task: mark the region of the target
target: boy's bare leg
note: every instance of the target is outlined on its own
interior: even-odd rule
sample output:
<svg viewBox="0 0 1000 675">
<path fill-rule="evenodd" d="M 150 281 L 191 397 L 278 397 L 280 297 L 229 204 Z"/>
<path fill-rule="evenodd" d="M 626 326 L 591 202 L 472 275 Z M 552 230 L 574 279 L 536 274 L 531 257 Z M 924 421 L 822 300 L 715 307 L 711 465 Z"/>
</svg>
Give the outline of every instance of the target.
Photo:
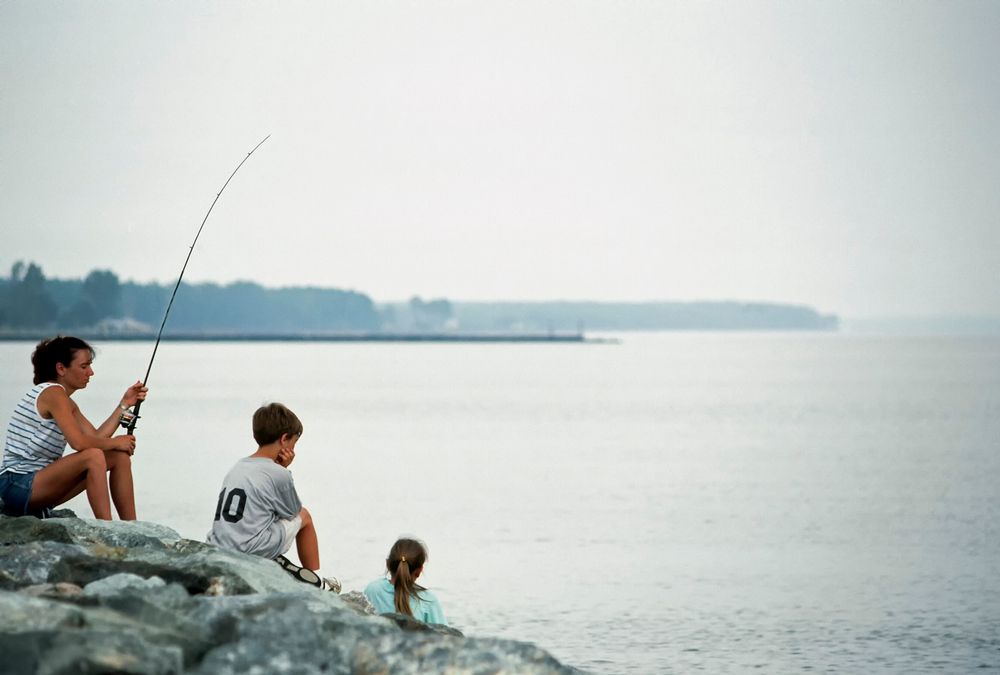
<svg viewBox="0 0 1000 675">
<path fill-rule="evenodd" d="M 107 469 L 104 452 L 96 448 L 90 448 L 56 460 L 36 473 L 28 506 L 35 508 L 44 508 L 63 502 L 66 497 L 75 492 L 82 478 L 95 519 L 112 520 L 111 507 L 107 482 L 105 476 Z"/>
<path fill-rule="evenodd" d="M 302 520 L 302 526 L 296 536 L 296 546 L 299 559 L 302 566 L 308 569 L 315 571 L 320 569 L 320 560 L 318 548 L 318 540 L 311 516 L 304 507 L 298 514 Z"/>
<path fill-rule="evenodd" d="M 133 479 L 131 471 L 131 459 L 127 452 L 106 450 L 105 455 L 107 468 L 110 473 L 109 478 L 110 494 L 116 509 L 121 520 L 136 520 L 136 514 Z"/>
</svg>

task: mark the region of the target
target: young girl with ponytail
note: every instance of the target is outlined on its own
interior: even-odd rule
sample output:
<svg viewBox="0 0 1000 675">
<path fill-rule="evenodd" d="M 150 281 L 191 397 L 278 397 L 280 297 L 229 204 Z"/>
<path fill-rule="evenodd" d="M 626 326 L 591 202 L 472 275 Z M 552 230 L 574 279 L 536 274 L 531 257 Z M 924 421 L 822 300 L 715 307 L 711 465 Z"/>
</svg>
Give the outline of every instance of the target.
<svg viewBox="0 0 1000 675">
<path fill-rule="evenodd" d="M 438 600 L 435 595 L 416 583 L 423 570 L 424 565 L 428 557 L 426 548 L 422 542 L 411 538 L 400 538 L 392 547 L 386 560 L 386 567 L 389 579 L 381 578 L 369 583 L 364 592 L 380 614 L 397 613 L 410 616 L 426 623 L 448 625 Z"/>
</svg>

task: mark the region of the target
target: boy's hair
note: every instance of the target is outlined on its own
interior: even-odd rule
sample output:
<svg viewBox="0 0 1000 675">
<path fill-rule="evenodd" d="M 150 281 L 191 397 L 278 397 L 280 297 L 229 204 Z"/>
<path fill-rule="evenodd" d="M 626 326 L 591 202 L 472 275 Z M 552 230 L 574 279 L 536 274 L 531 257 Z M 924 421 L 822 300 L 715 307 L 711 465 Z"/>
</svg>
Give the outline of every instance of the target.
<svg viewBox="0 0 1000 675">
<path fill-rule="evenodd" d="M 76 337 L 57 335 L 56 337 L 43 339 L 37 346 L 31 357 L 34 370 L 33 382 L 36 385 L 57 379 L 56 365 L 60 363 L 69 368 L 77 352 L 81 350 L 87 350 L 92 361 L 95 356 L 94 349 L 85 341 Z"/>
<path fill-rule="evenodd" d="M 263 446 L 268 445 L 280 439 L 283 435 L 300 436 L 303 432 L 303 426 L 299 419 L 290 409 L 279 403 L 270 403 L 257 409 L 253 416 L 253 436 L 258 445 Z"/>
</svg>

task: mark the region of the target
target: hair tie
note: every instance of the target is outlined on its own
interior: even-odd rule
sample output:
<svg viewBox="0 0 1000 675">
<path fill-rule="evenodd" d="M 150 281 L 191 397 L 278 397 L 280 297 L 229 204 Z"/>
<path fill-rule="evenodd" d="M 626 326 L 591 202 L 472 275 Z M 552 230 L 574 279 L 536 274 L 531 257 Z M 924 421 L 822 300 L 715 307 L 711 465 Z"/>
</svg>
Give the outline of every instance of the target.
<svg viewBox="0 0 1000 675">
<path fill-rule="evenodd" d="M 401 556 L 401 562 L 405 562 L 406 561 L 405 556 Z"/>
</svg>

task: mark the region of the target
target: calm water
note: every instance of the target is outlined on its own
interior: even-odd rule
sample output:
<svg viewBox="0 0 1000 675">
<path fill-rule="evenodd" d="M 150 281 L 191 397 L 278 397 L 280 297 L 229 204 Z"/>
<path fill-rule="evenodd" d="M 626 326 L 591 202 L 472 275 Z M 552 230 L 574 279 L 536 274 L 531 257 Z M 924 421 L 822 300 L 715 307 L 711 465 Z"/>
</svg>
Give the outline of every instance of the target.
<svg viewBox="0 0 1000 675">
<path fill-rule="evenodd" d="M 356 590 L 380 574 L 388 547 L 399 533 L 415 533 L 431 546 L 425 581 L 439 596 L 450 621 L 468 634 L 535 641 L 565 662 L 595 673 L 796 673 L 804 671 L 855 673 L 971 672 L 1000 664 L 1000 339 L 862 338 L 832 335 L 743 334 L 627 334 L 620 345 L 290 344 L 163 344 L 140 425 L 135 468 L 140 515 L 200 540 L 209 528 L 221 479 L 234 460 L 253 451 L 249 416 L 262 401 L 280 400 L 300 414 L 306 428 L 293 469 L 300 494 L 318 523 L 324 570 Z M 75 397 L 92 420 L 110 413 L 126 385 L 144 374 L 151 344 L 108 344 L 101 347 L 92 384 Z M 30 383 L 30 344 L 0 344 L 0 410 L 8 411 Z M 89 516 L 85 500 L 71 506 Z"/>
</svg>

